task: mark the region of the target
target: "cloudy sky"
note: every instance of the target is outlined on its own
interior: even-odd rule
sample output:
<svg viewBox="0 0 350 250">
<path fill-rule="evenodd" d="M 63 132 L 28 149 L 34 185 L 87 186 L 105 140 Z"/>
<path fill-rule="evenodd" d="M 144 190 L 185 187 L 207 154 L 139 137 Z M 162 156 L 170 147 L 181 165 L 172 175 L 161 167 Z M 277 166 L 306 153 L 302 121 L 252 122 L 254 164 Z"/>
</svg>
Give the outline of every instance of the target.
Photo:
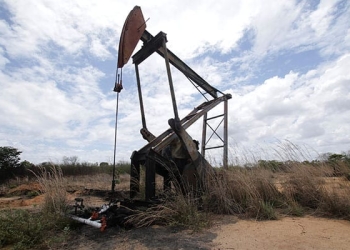
<svg viewBox="0 0 350 250">
<path fill-rule="evenodd" d="M 60 162 L 63 156 L 78 156 L 81 162 L 92 162 L 113 161 L 113 154 L 116 96 L 113 91 L 120 33 L 128 13 L 135 5 L 139 5 L 147 22 L 147 30 L 154 35 L 161 31 L 166 32 L 168 40 L 167 47 L 190 66 L 209 83 L 223 92 L 233 94 L 229 104 L 229 157 L 242 157 L 242 151 L 251 152 L 258 158 L 263 157 L 268 148 L 285 143 L 319 154 L 327 152 L 339 153 L 350 150 L 350 1 L 310 0 L 207 0 L 203 1 L 163 0 L 136 1 L 124 0 L 87 0 L 81 1 L 29 0 L 0 0 L 0 146 L 11 146 L 23 151 L 21 158 L 36 163 L 47 161 Z M 156 54 L 139 66 L 148 128 L 153 134 L 158 135 L 168 128 L 167 119 L 174 117 L 165 69 L 164 60 Z M 117 161 L 128 161 L 133 151 L 138 149 L 146 143 L 139 133 L 141 124 L 134 67 L 131 60 L 123 69 L 123 89 L 119 97 L 117 152 Z M 173 79 L 181 118 L 204 101 L 189 81 L 172 67 Z M 196 124 L 189 131 L 194 138 L 199 139 L 201 124 Z"/>
</svg>

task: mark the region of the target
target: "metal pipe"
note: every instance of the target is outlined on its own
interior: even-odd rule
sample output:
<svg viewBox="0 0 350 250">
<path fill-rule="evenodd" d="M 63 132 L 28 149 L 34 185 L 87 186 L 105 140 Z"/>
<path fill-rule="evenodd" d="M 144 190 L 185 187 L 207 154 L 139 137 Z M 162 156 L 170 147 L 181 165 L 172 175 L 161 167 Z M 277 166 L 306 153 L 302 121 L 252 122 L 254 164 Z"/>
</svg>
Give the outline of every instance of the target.
<svg viewBox="0 0 350 250">
<path fill-rule="evenodd" d="M 135 68 L 136 76 L 138 91 L 139 100 L 141 115 L 142 122 L 142 126 L 143 128 L 147 128 L 146 126 L 146 122 L 144 109 L 142 95 L 140 80 L 139 72 L 137 63 L 136 65 L 135 63 Z"/>
<path fill-rule="evenodd" d="M 204 158 L 205 158 L 206 142 L 207 120 L 207 113 L 208 112 L 204 113 L 203 120 L 202 134 L 202 138 L 201 153 Z"/>
<path fill-rule="evenodd" d="M 173 84 L 170 67 L 168 55 L 168 52 L 166 48 L 166 43 L 165 38 L 163 41 L 164 55 L 167 72 L 169 84 L 171 96 L 172 98 L 173 107 L 175 119 L 175 121 L 180 121 L 178 114 L 177 106 L 176 102 L 175 93 L 174 89 Z"/>
<path fill-rule="evenodd" d="M 224 144 L 223 161 L 223 165 L 224 169 L 228 169 L 228 103 L 227 99 L 225 100 L 224 101 Z"/>
<path fill-rule="evenodd" d="M 163 57 L 165 57 L 165 54 L 171 64 L 186 76 L 197 84 L 214 98 L 218 98 L 217 92 L 224 94 L 212 86 L 208 83 L 200 76 L 172 52 L 170 50 L 165 47 L 159 47 L 156 51 L 157 53 Z M 155 38 L 146 30 L 145 29 L 140 39 L 144 42 L 144 44 L 151 40 L 153 38 Z"/>
<path fill-rule="evenodd" d="M 206 119 L 208 120 L 206 121 L 218 118 L 224 116 L 224 114 L 220 115 L 214 116 Z"/>
<path fill-rule="evenodd" d="M 68 215 L 68 217 L 79 222 L 92 226 L 96 228 L 100 228 L 102 227 L 102 223 L 99 221 L 93 221 L 89 219 L 82 218 L 77 216 L 72 215 Z"/>
<path fill-rule="evenodd" d="M 199 106 L 193 111 L 180 121 L 184 129 L 186 129 L 189 127 L 206 113 L 215 107 L 223 101 L 232 97 L 228 94 L 213 100 L 209 102 L 205 102 Z M 154 140 L 143 147 L 139 150 L 138 149 L 138 153 L 143 154 L 147 152 L 152 148 L 157 146 L 157 152 L 165 147 L 169 142 L 175 138 L 177 138 L 176 137 L 175 133 L 170 136 L 169 136 L 172 132 L 171 128 L 170 130 L 167 130 L 160 135 Z M 204 142 L 202 146 L 206 144 Z"/>
<path fill-rule="evenodd" d="M 111 190 L 113 194 L 115 190 L 116 181 L 115 179 L 116 161 L 116 152 L 117 134 L 118 114 L 119 96 L 119 92 L 117 92 L 117 96 L 116 111 L 115 129 L 114 146 L 114 153 L 113 162 L 112 185 Z"/>
<path fill-rule="evenodd" d="M 223 145 L 221 146 L 219 146 L 207 147 L 206 150 L 215 149 L 219 148 L 223 148 L 225 146 Z"/>
</svg>

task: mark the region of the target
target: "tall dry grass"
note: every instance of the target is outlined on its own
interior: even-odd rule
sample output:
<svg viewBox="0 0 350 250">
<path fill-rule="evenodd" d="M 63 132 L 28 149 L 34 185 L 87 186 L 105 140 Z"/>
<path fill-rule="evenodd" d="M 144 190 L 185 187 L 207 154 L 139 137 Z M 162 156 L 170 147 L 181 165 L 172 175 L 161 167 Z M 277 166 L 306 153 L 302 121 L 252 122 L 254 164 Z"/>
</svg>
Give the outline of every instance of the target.
<svg viewBox="0 0 350 250">
<path fill-rule="evenodd" d="M 319 205 L 322 200 L 325 189 L 324 185 L 325 183 L 324 177 L 326 176 L 325 168 L 320 168 L 308 166 L 296 166 L 290 169 L 290 172 L 288 178 L 283 185 L 283 193 L 290 199 L 294 200 L 302 206 L 308 208 L 316 209 Z"/>
<path fill-rule="evenodd" d="M 164 202 L 151 207 L 144 211 L 134 211 L 134 214 L 128 217 L 127 224 L 131 224 L 137 227 L 142 227 L 149 226 L 154 224 L 163 225 L 180 226 L 188 228 L 194 231 L 198 231 L 201 229 L 210 225 L 209 215 L 207 212 L 199 210 L 199 205 L 198 201 L 190 195 L 183 195 L 181 192 L 176 194 L 170 195 L 164 198 Z"/>
<path fill-rule="evenodd" d="M 350 184 L 349 180 L 350 172 L 349 162 L 343 161 L 334 162 L 326 161 L 310 161 L 311 151 L 286 141 L 280 144 L 274 149 L 270 151 L 277 160 L 264 160 L 250 153 L 243 159 L 234 162 L 245 162 L 242 166 L 234 165 L 230 166 L 228 170 L 221 168 L 214 168 L 215 171 L 208 172 L 199 195 L 183 195 L 180 188 L 176 189 L 172 196 L 166 196 L 165 202 L 135 215 L 132 219 L 139 222 L 138 226 L 143 226 L 159 222 L 169 224 L 179 223 L 190 227 L 210 224 L 210 214 L 232 214 L 247 218 L 253 218 L 258 220 L 273 219 L 278 219 L 279 215 L 286 215 L 301 216 L 308 213 L 323 216 L 350 219 Z M 203 223 L 197 222 L 198 217 Z"/>
<path fill-rule="evenodd" d="M 294 200 L 304 208 L 312 209 L 315 213 L 324 216 L 341 218 L 346 219 L 350 219 L 350 198 L 348 194 L 350 193 L 350 183 L 346 177 L 347 176 L 339 177 L 335 177 L 330 174 L 334 171 L 333 165 L 324 165 L 320 167 L 306 167 L 308 166 L 294 168 L 286 182 L 284 184 L 284 192 L 287 198 Z"/>
<path fill-rule="evenodd" d="M 163 202 L 144 211 L 135 211 L 135 214 L 128 218 L 128 223 L 132 224 L 138 227 L 147 226 L 154 224 L 181 225 L 196 231 L 211 224 L 211 214 L 235 214 L 258 219 L 277 219 L 275 208 L 279 206 L 283 203 L 282 195 L 277 189 L 273 183 L 271 172 L 263 169 L 250 170 L 242 169 L 227 170 L 221 169 L 209 172 L 205 181 L 200 188 L 200 190 L 194 190 L 186 185 L 182 189 L 180 183 L 174 178 L 173 184 L 174 188 L 172 192 L 163 194 Z"/>
<path fill-rule="evenodd" d="M 274 209 L 274 207 L 280 206 L 283 201 L 282 196 L 279 192 L 274 184 L 271 172 L 263 169 L 245 169 L 233 168 L 235 169 L 227 170 L 221 169 L 210 177 L 206 187 L 207 192 L 203 194 L 204 198 L 204 208 L 211 212 L 221 214 L 238 214 L 256 218 L 257 219 L 277 219 Z"/>
<path fill-rule="evenodd" d="M 67 192 L 68 182 L 63 176 L 61 168 L 52 165 L 50 169 L 44 168 L 40 168 L 39 173 L 34 173 L 41 187 L 41 191 L 44 195 L 44 202 L 42 206 L 43 211 L 47 213 L 56 214 L 61 214 L 66 212 L 68 204 Z"/>
</svg>

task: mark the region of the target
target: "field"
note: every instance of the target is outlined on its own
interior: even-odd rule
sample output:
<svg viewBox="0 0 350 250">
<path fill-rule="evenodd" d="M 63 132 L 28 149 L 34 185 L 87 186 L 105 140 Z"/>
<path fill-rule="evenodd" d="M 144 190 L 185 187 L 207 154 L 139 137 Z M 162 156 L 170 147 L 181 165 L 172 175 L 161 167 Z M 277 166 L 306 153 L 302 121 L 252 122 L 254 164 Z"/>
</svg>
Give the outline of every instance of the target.
<svg viewBox="0 0 350 250">
<path fill-rule="evenodd" d="M 111 187 L 112 174 L 100 173 L 77 175 L 66 175 L 54 167 L 37 174 L 36 178 L 30 177 L 13 179 L 0 187 L 0 246 L 10 249 L 93 249 L 99 248 L 110 249 L 348 249 L 348 235 L 350 235 L 350 183 L 349 178 L 350 168 L 347 162 L 340 161 L 335 164 L 331 163 L 285 162 L 281 165 L 274 162 L 260 162 L 256 166 L 242 167 L 232 166 L 227 170 L 217 168 L 215 174 L 211 175 L 206 184 L 206 192 L 201 196 L 200 200 L 174 193 L 160 205 L 143 212 L 138 213 L 130 219 L 135 227 L 129 230 L 118 227 L 111 227 L 102 232 L 95 228 L 76 223 L 60 215 L 68 204 L 73 204 L 76 197 L 83 197 L 85 205 L 96 208 L 108 202 L 108 192 Z M 128 198 L 130 176 L 126 173 L 120 173 L 116 188 L 122 197 Z M 30 232 L 34 232 L 30 237 L 26 237 Z"/>
</svg>

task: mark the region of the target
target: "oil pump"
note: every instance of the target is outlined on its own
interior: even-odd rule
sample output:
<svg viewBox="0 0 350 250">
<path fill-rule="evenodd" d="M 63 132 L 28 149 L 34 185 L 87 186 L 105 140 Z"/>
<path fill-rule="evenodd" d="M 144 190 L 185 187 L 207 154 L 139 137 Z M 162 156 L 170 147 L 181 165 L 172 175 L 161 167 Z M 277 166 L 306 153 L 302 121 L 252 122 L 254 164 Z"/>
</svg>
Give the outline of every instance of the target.
<svg viewBox="0 0 350 250">
<path fill-rule="evenodd" d="M 126 19 L 120 36 L 115 85 L 114 90 L 117 94 L 117 101 L 122 88 L 122 70 L 131 57 L 135 68 L 142 125 L 140 132 L 146 143 L 143 147 L 133 152 L 131 156 L 130 183 L 130 199 L 118 200 L 112 199 L 108 205 L 104 205 L 89 218 L 82 218 L 76 215 L 70 215 L 72 219 L 103 229 L 112 224 L 123 225 L 126 216 L 130 215 L 131 211 L 139 206 L 149 205 L 159 201 L 156 192 L 156 174 L 163 176 L 163 187 L 164 191 L 177 187 L 184 194 L 191 192 L 196 193 L 203 191 L 204 183 L 208 175 L 213 172 L 213 168 L 205 158 L 206 151 L 212 149 L 223 148 L 223 167 L 227 169 L 228 125 L 228 107 L 227 103 L 232 95 L 223 93 L 208 83 L 185 63 L 166 47 L 167 37 L 164 32 L 159 32 L 155 37 L 146 30 L 146 22 L 140 7 L 136 5 L 130 12 Z M 164 132 L 157 136 L 151 133 L 147 127 L 139 67 L 153 52 L 164 58 L 174 116 L 169 118 L 167 127 Z M 171 65 L 182 73 L 189 81 L 202 95 L 206 101 L 197 106 L 183 118 L 179 117 L 171 71 Z M 203 119 L 201 145 L 200 149 L 198 146 L 199 142 L 193 139 L 186 130 L 201 118 Z M 211 136 L 207 139 L 207 130 L 208 126 L 216 136 L 218 136 L 222 144 L 215 146 L 208 146 Z M 145 171 L 145 187 L 143 200 L 136 199 L 141 190 L 140 180 L 142 166 Z M 208 124 L 209 120 L 220 119 L 219 125 L 223 125 L 223 135 L 219 135 L 218 131 L 219 126 L 214 129 Z M 209 111 L 223 103 L 223 113 L 212 117 L 208 116 Z M 75 211 L 84 207 L 82 199 L 77 199 L 75 206 Z M 144 43 L 141 49 L 132 55 L 140 40 Z M 113 171 L 112 194 L 115 190 L 115 167 Z M 114 153 L 116 148 L 116 136 L 115 138 Z M 117 123 L 116 121 L 115 136 L 117 132 Z M 118 100 L 116 112 L 118 115 Z M 115 153 L 114 155 L 114 168 L 115 166 Z"/>
<path fill-rule="evenodd" d="M 181 180 L 180 185 L 197 191 L 199 184 L 204 181 L 207 174 L 211 171 L 212 167 L 204 157 L 206 150 L 211 149 L 206 146 L 208 142 L 206 136 L 207 121 L 211 119 L 222 119 L 223 123 L 223 136 L 220 138 L 223 144 L 214 148 L 222 147 L 224 151 L 223 156 L 223 166 L 227 168 L 227 101 L 232 98 L 230 94 L 224 94 L 208 83 L 166 47 L 167 37 L 164 32 L 159 32 L 156 36 L 152 36 L 146 29 L 146 22 L 140 7 L 136 5 L 130 12 L 124 24 L 120 39 L 118 55 L 118 61 L 117 72 L 122 70 L 123 66 L 128 62 L 139 41 L 143 42 L 143 47 L 132 56 L 132 60 L 135 67 L 136 78 L 138 90 L 142 127 L 140 131 L 143 137 L 148 143 L 140 149 L 134 151 L 131 157 L 131 169 L 130 198 L 134 198 L 140 190 L 140 167 L 145 166 L 145 200 L 151 200 L 156 197 L 155 188 L 155 174 L 163 176 L 164 190 L 171 188 L 170 182 L 176 177 L 177 181 Z M 153 135 L 147 128 L 144 108 L 139 70 L 139 65 L 154 53 L 156 53 L 164 58 L 173 108 L 174 116 L 168 120 L 169 129 L 167 129 L 161 134 L 157 136 Z M 186 116 L 180 119 L 177 107 L 173 82 L 170 65 L 172 65 L 186 76 L 189 80 L 199 91 L 204 96 L 207 101 L 198 106 Z M 203 126 L 201 154 L 198 149 L 198 143 L 186 132 L 187 128 L 203 116 Z M 215 117 L 208 118 L 208 112 L 222 102 L 224 103 L 224 110 L 223 114 Z M 167 149 L 168 153 L 164 154 Z"/>
</svg>

